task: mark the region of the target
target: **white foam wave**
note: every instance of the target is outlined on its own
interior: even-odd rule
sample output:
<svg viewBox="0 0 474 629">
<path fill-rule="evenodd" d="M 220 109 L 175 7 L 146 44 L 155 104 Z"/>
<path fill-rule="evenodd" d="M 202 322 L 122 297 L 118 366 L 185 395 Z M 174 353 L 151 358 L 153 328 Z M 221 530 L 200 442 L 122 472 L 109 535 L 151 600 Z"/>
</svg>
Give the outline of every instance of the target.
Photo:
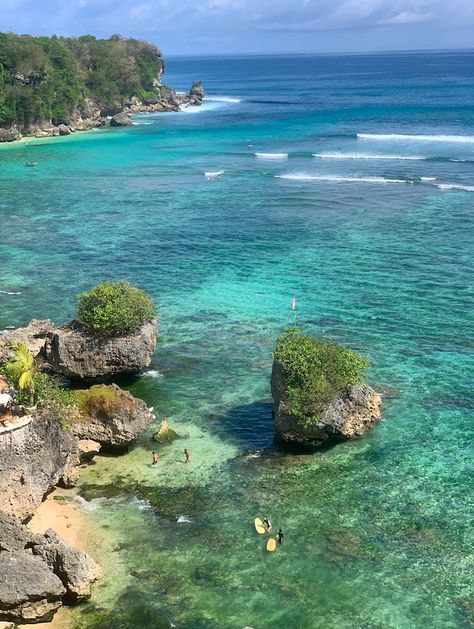
<svg viewBox="0 0 474 629">
<path fill-rule="evenodd" d="M 459 184 L 439 183 L 441 184 L 437 184 L 437 187 L 442 190 L 451 190 L 451 189 L 467 191 L 472 192 L 474 192 L 474 186 L 471 186 Z"/>
<path fill-rule="evenodd" d="M 390 179 L 376 176 L 370 177 L 357 177 L 328 175 L 312 175 L 301 173 L 303 174 L 291 174 L 275 175 L 276 178 L 297 181 L 322 181 L 338 183 L 367 183 L 386 184 L 401 183 L 405 184 L 412 183 L 411 181 L 403 179 Z"/>
<path fill-rule="evenodd" d="M 287 159 L 288 157 L 288 153 L 265 153 L 257 152 L 254 154 L 257 159 L 278 160 L 283 159 Z"/>
<path fill-rule="evenodd" d="M 152 507 L 149 501 L 145 499 L 139 499 L 138 497 L 134 496 L 131 501 L 131 502 L 137 509 L 141 511 L 148 510 Z"/>
<path fill-rule="evenodd" d="M 103 503 L 107 501 L 107 497 L 96 498 L 89 501 L 85 500 L 82 496 L 76 495 L 72 500 L 72 504 L 76 507 L 86 511 L 94 511 L 100 508 Z"/>
<path fill-rule="evenodd" d="M 149 125 L 154 124 L 151 122 L 144 122 L 138 121 L 134 121 L 133 120 L 132 125 Z"/>
<path fill-rule="evenodd" d="M 0 294 L 11 295 L 20 295 L 21 293 L 21 291 L 12 291 L 0 290 Z"/>
<path fill-rule="evenodd" d="M 208 96 L 206 95 L 204 99 L 206 101 L 216 102 L 233 103 L 238 103 L 242 100 L 234 97 L 220 96 L 216 95 L 216 96 L 212 95 Z"/>
<path fill-rule="evenodd" d="M 335 153 L 317 153 L 313 154 L 313 157 L 324 159 L 336 159 L 340 160 L 353 159 L 380 160 L 422 160 L 427 159 L 423 156 L 411 156 L 399 155 L 377 154 L 349 153 Z"/>
<path fill-rule="evenodd" d="M 219 170 L 215 171 L 204 171 L 204 176 L 209 179 L 215 179 L 219 177 L 224 173 L 224 170 Z"/>
<path fill-rule="evenodd" d="M 434 177 L 420 177 L 420 180 L 423 181 L 434 181 L 438 178 Z"/>
<path fill-rule="evenodd" d="M 146 371 L 142 374 L 144 377 L 157 378 L 161 378 L 164 376 L 157 370 L 151 369 Z"/>
<path fill-rule="evenodd" d="M 177 523 L 190 523 L 191 521 L 187 516 L 183 515 L 182 515 L 177 518 Z"/>
<path fill-rule="evenodd" d="M 411 141 L 447 142 L 454 143 L 474 143 L 474 136 L 448 135 L 403 134 L 380 134 L 358 133 L 356 137 L 360 139 L 377 140 L 386 140 Z"/>
</svg>

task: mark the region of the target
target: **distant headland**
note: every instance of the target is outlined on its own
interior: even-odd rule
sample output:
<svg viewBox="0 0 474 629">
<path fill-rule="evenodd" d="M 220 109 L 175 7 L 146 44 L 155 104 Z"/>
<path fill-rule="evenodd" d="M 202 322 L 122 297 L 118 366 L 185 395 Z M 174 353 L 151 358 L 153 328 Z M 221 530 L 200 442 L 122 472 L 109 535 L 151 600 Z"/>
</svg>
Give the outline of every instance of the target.
<svg viewBox="0 0 474 629">
<path fill-rule="evenodd" d="M 74 38 L 21 35 L 0 32 L 0 142 L 10 142 L 26 136 L 38 137 L 68 135 L 72 132 L 106 126 L 125 126 L 131 124 L 129 113 L 157 111 L 178 111 L 182 105 L 201 105 L 204 91 L 199 81 L 193 83 L 189 93 L 179 93 L 161 83 L 165 63 L 160 51 L 154 44 L 135 39 L 125 39 L 118 35 L 102 40 L 89 35 Z"/>
</svg>

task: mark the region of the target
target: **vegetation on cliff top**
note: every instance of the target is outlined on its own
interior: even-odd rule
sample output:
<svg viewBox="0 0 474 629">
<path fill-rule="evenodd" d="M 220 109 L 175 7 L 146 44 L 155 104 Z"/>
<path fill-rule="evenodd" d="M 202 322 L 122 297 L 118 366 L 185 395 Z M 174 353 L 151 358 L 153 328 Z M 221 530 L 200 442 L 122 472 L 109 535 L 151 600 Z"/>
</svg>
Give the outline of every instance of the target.
<svg viewBox="0 0 474 629">
<path fill-rule="evenodd" d="M 122 109 L 125 102 L 133 97 L 143 100 L 156 100 L 159 94 L 157 79 L 163 68 L 161 53 L 156 46 L 136 39 L 124 39 L 116 35 L 106 40 L 100 40 L 88 34 L 77 38 L 49 37 L 36 37 L 0 32 L 0 127 L 18 126 L 23 129 L 31 125 L 50 121 L 54 124 L 64 123 L 76 112 L 86 106 L 86 99 L 90 99 L 105 111 Z"/>
<path fill-rule="evenodd" d="M 341 395 L 351 385 L 362 382 L 369 365 L 367 359 L 353 351 L 327 340 L 310 337 L 297 328 L 290 328 L 277 339 L 274 357 L 282 367 L 284 378 L 283 382 L 285 397 L 289 412 L 298 419 L 310 424 L 319 422 L 320 414 L 326 405 Z"/>
<path fill-rule="evenodd" d="M 104 282 L 99 284 L 94 288 L 78 296 L 77 315 L 78 320 L 87 326 L 95 335 L 119 336 L 136 329 L 145 322 L 156 316 L 156 309 L 150 297 L 143 291 L 124 281 L 119 281 L 114 283 Z"/>
</svg>

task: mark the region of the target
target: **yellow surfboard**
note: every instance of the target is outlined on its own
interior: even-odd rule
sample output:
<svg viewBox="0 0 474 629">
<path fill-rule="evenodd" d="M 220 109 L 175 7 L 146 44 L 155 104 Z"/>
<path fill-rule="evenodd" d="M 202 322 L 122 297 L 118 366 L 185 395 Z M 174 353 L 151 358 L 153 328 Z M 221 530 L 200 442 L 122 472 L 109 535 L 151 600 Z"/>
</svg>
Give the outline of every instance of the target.
<svg viewBox="0 0 474 629">
<path fill-rule="evenodd" d="M 276 547 L 276 539 L 274 538 L 269 538 L 266 547 L 269 552 L 271 552 L 275 551 Z"/>
<path fill-rule="evenodd" d="M 254 521 L 254 525 L 257 532 L 257 533 L 262 534 L 264 534 L 266 529 L 265 528 L 261 519 L 259 518 L 255 518 Z"/>
</svg>

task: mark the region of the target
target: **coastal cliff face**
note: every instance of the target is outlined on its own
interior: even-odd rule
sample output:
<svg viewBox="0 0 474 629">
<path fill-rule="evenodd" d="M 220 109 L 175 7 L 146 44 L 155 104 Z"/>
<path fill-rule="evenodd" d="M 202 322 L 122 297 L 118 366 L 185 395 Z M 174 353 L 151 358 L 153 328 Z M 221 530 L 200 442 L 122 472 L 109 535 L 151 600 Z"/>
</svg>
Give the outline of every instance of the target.
<svg viewBox="0 0 474 629">
<path fill-rule="evenodd" d="M 286 398 L 284 382 L 285 378 L 283 370 L 278 361 L 274 360 L 271 379 L 271 388 L 273 400 L 273 420 L 275 431 L 285 441 L 309 447 L 315 447 L 327 442 L 361 437 L 380 419 L 382 400 L 380 395 L 366 384 L 358 384 L 348 387 L 344 394 L 329 403 L 320 414 L 318 423 L 305 422 L 291 414 Z"/>
<path fill-rule="evenodd" d="M 78 453 L 76 440 L 73 434 L 63 429 L 56 420 L 50 419 L 46 413 L 23 418 L 14 427 L 0 427 L 0 510 L 23 521 L 31 517 L 49 491 L 64 479 L 68 485 L 73 481 L 71 473 L 78 461 Z"/>
<path fill-rule="evenodd" d="M 89 35 L 76 38 L 38 37 L 0 33 L 0 57 L 2 61 L 2 72 L 0 76 L 0 142 L 9 142 L 19 139 L 24 135 L 37 137 L 67 135 L 73 132 L 109 125 L 109 117 L 123 112 L 134 113 L 150 111 L 177 111 L 183 104 L 200 105 L 204 96 L 203 89 L 194 84 L 189 94 L 179 94 L 170 88 L 161 85 L 164 63 L 159 48 L 147 42 L 114 36 L 107 40 L 99 40 Z"/>
<path fill-rule="evenodd" d="M 138 372 L 149 366 L 157 341 L 157 318 L 142 324 L 139 329 L 124 336 L 112 337 L 100 337 L 91 335 L 82 325 L 74 321 L 63 326 L 51 329 L 47 334 L 44 349 L 45 360 L 52 371 L 72 379 L 93 380 L 110 377 L 117 374 Z"/>
</svg>

